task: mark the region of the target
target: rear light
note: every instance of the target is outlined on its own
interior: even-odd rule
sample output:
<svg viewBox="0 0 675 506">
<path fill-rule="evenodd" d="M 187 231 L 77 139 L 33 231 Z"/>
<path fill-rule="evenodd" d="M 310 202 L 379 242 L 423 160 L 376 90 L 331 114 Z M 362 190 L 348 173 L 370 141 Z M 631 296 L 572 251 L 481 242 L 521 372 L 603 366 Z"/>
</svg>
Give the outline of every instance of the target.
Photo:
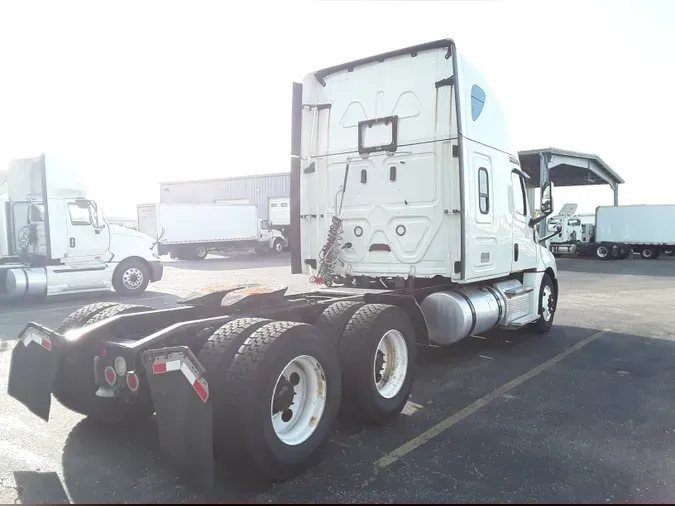
<svg viewBox="0 0 675 506">
<path fill-rule="evenodd" d="M 127 365 L 125 359 L 122 357 L 116 357 L 114 361 L 114 369 L 118 376 L 123 376 L 126 374 L 127 370 Z"/>
<path fill-rule="evenodd" d="M 111 386 L 115 384 L 117 376 L 114 369 L 110 366 L 107 366 L 104 371 L 105 379 L 107 383 Z"/>
<path fill-rule="evenodd" d="M 167 364 L 165 363 L 157 363 L 153 365 L 153 374 L 161 374 L 166 372 L 167 370 Z"/>
<path fill-rule="evenodd" d="M 126 379 L 127 385 L 130 391 L 134 392 L 137 391 L 139 384 L 139 379 L 137 375 L 133 373 L 129 373 Z"/>
</svg>

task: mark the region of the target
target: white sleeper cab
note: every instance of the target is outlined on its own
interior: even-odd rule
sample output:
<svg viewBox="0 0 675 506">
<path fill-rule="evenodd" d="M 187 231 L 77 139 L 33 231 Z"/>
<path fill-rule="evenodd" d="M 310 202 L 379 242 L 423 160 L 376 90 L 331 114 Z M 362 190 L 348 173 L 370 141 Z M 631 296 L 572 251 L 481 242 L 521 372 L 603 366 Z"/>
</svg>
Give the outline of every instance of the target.
<svg viewBox="0 0 675 506">
<path fill-rule="evenodd" d="M 63 173 L 55 166 L 48 165 L 48 158 L 43 155 L 38 157 L 12 160 L 5 175 L 6 183 L 0 201 L 0 300 L 16 299 L 109 290 L 113 288 L 122 295 L 132 295 L 144 292 L 149 283 L 160 280 L 163 272 L 154 238 L 134 230 L 107 223 L 95 201 L 86 198 L 82 190 L 64 181 Z"/>
<path fill-rule="evenodd" d="M 542 216 L 535 219 L 525 193 L 528 176 L 521 171 L 498 98 L 479 73 L 457 50 L 452 41 L 444 40 L 318 71 L 307 76 L 302 83 L 302 117 L 300 214 L 302 271 L 329 285 L 393 288 L 400 286 L 446 286 L 419 299 L 432 342 L 442 346 L 496 326 L 519 327 L 530 324 L 545 330 L 550 326 L 557 296 L 556 262 L 547 248 L 539 243 L 534 226 L 552 211 L 551 186 L 542 189 Z"/>
</svg>

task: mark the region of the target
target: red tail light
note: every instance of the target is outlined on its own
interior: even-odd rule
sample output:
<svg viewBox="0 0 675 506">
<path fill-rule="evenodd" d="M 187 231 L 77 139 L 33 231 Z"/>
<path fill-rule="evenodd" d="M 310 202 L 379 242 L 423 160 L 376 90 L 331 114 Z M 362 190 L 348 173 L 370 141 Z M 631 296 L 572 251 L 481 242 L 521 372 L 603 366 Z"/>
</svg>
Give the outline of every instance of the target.
<svg viewBox="0 0 675 506">
<path fill-rule="evenodd" d="M 139 379 L 137 375 L 133 373 L 128 373 L 126 379 L 128 388 L 133 392 L 134 392 L 138 389 L 139 385 Z"/>
<path fill-rule="evenodd" d="M 107 366 L 109 367 L 106 367 L 104 372 L 106 381 L 110 386 L 114 385 L 116 381 L 116 374 L 114 370 L 111 366 Z"/>
</svg>

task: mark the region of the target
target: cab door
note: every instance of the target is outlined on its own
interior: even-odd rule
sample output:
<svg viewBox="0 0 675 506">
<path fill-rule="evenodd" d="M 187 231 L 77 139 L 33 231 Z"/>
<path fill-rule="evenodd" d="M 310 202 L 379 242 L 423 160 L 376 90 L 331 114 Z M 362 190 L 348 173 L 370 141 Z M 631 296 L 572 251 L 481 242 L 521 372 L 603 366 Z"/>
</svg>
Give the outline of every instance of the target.
<svg viewBox="0 0 675 506">
<path fill-rule="evenodd" d="M 529 269 L 536 268 L 537 262 L 537 249 L 534 237 L 534 230 L 529 224 L 531 213 L 528 204 L 525 181 L 519 169 L 514 166 L 511 175 L 511 200 L 513 243 L 512 272 L 523 271 Z"/>
<path fill-rule="evenodd" d="M 273 231 L 268 221 L 263 219 L 259 221 L 259 233 L 260 241 L 262 242 L 271 240 L 273 235 Z"/>
<path fill-rule="evenodd" d="M 67 264 L 73 268 L 85 268 L 104 265 L 109 244 L 108 229 L 100 226 L 95 204 L 88 200 L 75 200 L 66 202 L 66 216 L 68 244 Z"/>
</svg>

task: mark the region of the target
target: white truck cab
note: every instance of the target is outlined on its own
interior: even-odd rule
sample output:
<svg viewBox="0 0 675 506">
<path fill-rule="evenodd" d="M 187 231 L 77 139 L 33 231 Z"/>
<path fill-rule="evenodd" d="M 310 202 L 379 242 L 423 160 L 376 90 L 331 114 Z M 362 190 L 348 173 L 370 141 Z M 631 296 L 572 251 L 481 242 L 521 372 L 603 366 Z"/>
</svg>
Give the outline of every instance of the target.
<svg viewBox="0 0 675 506">
<path fill-rule="evenodd" d="M 14 299 L 30 296 L 48 296 L 58 294 L 108 290 L 112 288 L 124 295 L 143 293 L 150 282 L 161 279 L 163 271 L 154 238 L 136 231 L 107 223 L 96 202 L 86 197 L 82 189 L 64 184 L 57 169 L 48 169 L 46 155 L 39 157 L 13 160 L 6 175 L 6 191 L 1 195 L 0 228 L 0 299 Z"/>
<path fill-rule="evenodd" d="M 477 69 L 462 56 L 452 40 L 441 40 L 327 68 L 307 75 L 303 80 L 300 149 L 301 181 L 299 210 L 302 269 L 318 283 L 386 287 L 447 283 L 448 290 L 432 293 L 421 302 L 432 340 L 445 345 L 492 326 L 519 327 L 551 317 L 557 294 L 556 262 L 550 251 L 541 244 L 534 226 L 552 213 L 551 183 L 542 187 L 541 215 L 535 218 L 526 191 L 528 177 L 521 169 L 498 98 Z"/>
</svg>

